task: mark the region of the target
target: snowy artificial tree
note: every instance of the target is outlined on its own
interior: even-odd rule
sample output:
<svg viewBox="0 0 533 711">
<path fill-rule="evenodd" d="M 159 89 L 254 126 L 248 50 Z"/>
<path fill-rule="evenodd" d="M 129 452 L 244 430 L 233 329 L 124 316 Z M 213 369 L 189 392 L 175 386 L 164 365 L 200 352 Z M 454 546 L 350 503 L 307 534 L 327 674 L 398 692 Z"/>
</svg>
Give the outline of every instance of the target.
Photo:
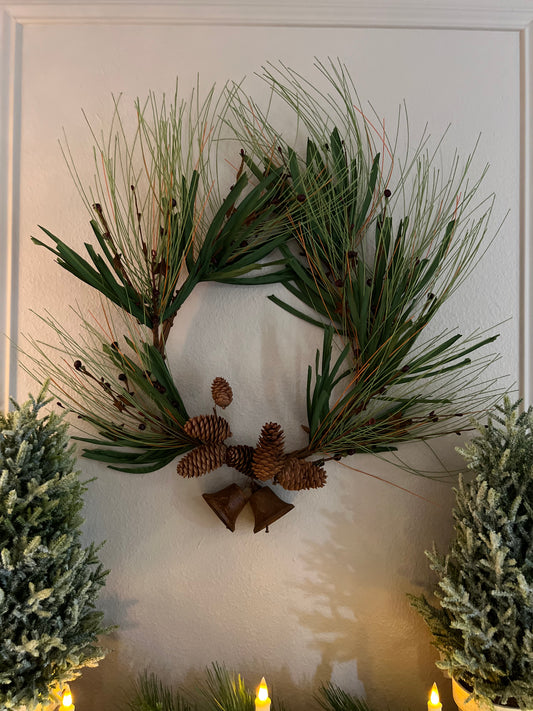
<svg viewBox="0 0 533 711">
<path fill-rule="evenodd" d="M 19 709 L 54 708 L 52 692 L 79 675 L 82 667 L 96 665 L 104 655 L 97 638 L 103 632 L 102 613 L 95 610 L 95 602 L 106 575 L 98 558 L 98 549 L 92 544 L 83 548 L 81 541 L 83 494 L 87 487 L 79 481 L 73 450 L 69 445 L 67 426 L 56 414 L 42 414 L 41 410 L 47 403 L 43 389 L 37 400 L 33 399 L 5 414 L 0 413 L 0 709 Z"/>
<path fill-rule="evenodd" d="M 519 415 L 517 406 L 506 399 L 484 426 L 479 426 L 479 435 L 460 451 L 474 475 L 470 481 L 460 479 L 456 494 L 454 517 L 455 536 L 445 557 L 439 556 L 435 549 L 427 554 L 438 581 L 435 593 L 441 606 L 435 609 L 424 597 L 411 597 L 412 603 L 423 616 L 433 635 L 433 643 L 440 653 L 441 661 L 436 664 L 469 690 L 476 700 L 533 709 L 533 407 Z"/>
</svg>

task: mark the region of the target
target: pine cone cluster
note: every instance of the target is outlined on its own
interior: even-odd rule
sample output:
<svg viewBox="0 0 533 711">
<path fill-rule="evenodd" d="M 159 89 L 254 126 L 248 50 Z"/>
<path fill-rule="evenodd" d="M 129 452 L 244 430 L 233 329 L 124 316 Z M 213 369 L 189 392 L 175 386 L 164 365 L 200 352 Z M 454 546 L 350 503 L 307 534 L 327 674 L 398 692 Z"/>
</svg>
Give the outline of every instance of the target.
<svg viewBox="0 0 533 711">
<path fill-rule="evenodd" d="M 284 459 L 284 434 L 280 425 L 276 423 L 271 422 L 263 425 L 257 445 L 253 454 L 253 472 L 256 477 L 262 481 L 265 481 L 276 476 L 280 471 L 283 465 Z"/>
<path fill-rule="evenodd" d="M 211 390 L 212 398 L 215 404 L 223 409 L 230 405 L 233 399 L 233 394 L 232 389 L 228 382 L 223 377 L 217 377 L 212 381 Z"/>
<path fill-rule="evenodd" d="M 201 415 L 191 418 L 185 423 L 184 428 L 186 434 L 205 443 L 214 443 L 219 444 L 223 442 L 232 435 L 228 422 L 222 416 L 214 415 Z"/>
<path fill-rule="evenodd" d="M 254 448 L 246 445 L 237 445 L 228 447 L 227 452 L 226 463 L 227 465 L 248 476 L 252 477 L 254 476 L 253 467 L 253 462 Z"/>
<path fill-rule="evenodd" d="M 204 443 L 196 447 L 181 459 L 177 466 L 177 473 L 181 476 L 188 478 L 201 476 L 220 467 L 226 463 L 227 448 L 223 441 L 232 436 L 229 424 L 223 417 L 213 414 L 211 415 L 200 415 L 189 419 L 184 426 L 185 433 L 190 437 Z"/>
<path fill-rule="evenodd" d="M 195 448 L 184 456 L 177 465 L 177 473 L 186 478 L 199 477 L 222 466 L 226 460 L 226 445 L 218 443 L 205 444 Z"/>
<path fill-rule="evenodd" d="M 292 457 L 286 460 L 283 467 L 276 477 L 276 481 L 284 488 L 288 490 L 297 490 L 321 488 L 325 485 L 327 477 L 326 471 L 322 466 L 318 466 L 313 462 Z"/>
<path fill-rule="evenodd" d="M 284 433 L 280 425 L 274 422 L 264 423 L 256 447 L 244 445 L 225 446 L 224 441 L 232 436 L 229 424 L 226 419 L 216 414 L 194 416 L 184 424 L 184 430 L 187 435 L 201 443 L 181 459 L 177 466 L 177 473 L 181 476 L 188 478 L 201 476 L 226 464 L 249 477 L 262 481 L 272 480 L 287 490 L 297 490 L 321 488 L 325 485 L 327 476 L 321 462 L 313 462 L 295 457 L 287 457 L 284 452 Z M 223 377 L 218 377 L 213 380 L 211 387 L 211 395 L 216 406 L 225 408 L 232 402 L 233 394 L 229 384 Z"/>
</svg>

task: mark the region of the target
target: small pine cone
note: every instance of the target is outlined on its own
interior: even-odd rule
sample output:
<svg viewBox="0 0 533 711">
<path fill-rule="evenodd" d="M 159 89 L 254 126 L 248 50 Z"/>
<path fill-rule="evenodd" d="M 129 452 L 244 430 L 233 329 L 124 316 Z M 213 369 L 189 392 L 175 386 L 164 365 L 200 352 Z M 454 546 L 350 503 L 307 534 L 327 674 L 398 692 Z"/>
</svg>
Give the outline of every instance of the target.
<svg viewBox="0 0 533 711">
<path fill-rule="evenodd" d="M 325 485 L 327 476 L 326 472 L 322 466 L 317 466 L 312 462 L 295 458 L 287 459 L 283 468 L 276 478 L 276 482 L 284 488 L 288 490 L 296 490 L 320 488 Z"/>
<path fill-rule="evenodd" d="M 254 448 L 246 445 L 237 445 L 228 447 L 227 452 L 226 463 L 229 467 L 233 468 L 246 475 L 252 477 L 254 476 L 252 463 L 253 461 Z"/>
<path fill-rule="evenodd" d="M 300 466 L 300 460 L 293 458 L 286 459 L 286 461 L 282 469 L 278 474 L 275 481 L 280 484 L 284 488 L 288 490 L 296 490 L 300 489 L 301 480 L 302 478 Z"/>
<path fill-rule="evenodd" d="M 217 377 L 212 381 L 211 390 L 212 398 L 215 404 L 223 409 L 230 405 L 233 399 L 233 394 L 232 389 L 228 382 L 223 377 Z"/>
<path fill-rule="evenodd" d="M 262 481 L 264 481 L 275 476 L 282 468 L 284 461 L 284 434 L 280 425 L 276 423 L 271 422 L 265 424 L 262 429 L 257 446 L 253 454 L 253 472 L 256 477 Z"/>
<path fill-rule="evenodd" d="M 179 462 L 177 466 L 177 473 L 185 478 L 189 478 L 201 476 L 220 467 L 225 463 L 226 457 L 226 446 L 223 444 L 204 444 L 192 450 L 183 457 Z"/>
<path fill-rule="evenodd" d="M 185 423 L 184 428 L 187 435 L 206 443 L 210 443 L 219 444 L 223 442 L 232 435 L 228 422 L 223 418 L 217 415 L 200 415 L 190 419 Z"/>
</svg>

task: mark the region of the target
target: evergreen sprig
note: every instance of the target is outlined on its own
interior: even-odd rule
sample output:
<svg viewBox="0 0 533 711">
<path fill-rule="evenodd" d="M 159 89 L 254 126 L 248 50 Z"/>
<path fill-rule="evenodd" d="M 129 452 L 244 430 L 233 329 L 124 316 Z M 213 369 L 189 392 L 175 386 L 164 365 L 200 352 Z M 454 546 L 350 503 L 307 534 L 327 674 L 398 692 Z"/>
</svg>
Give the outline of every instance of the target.
<svg viewBox="0 0 533 711">
<path fill-rule="evenodd" d="M 182 691 L 173 689 L 161 681 L 156 674 L 145 672 L 140 675 L 131 693 L 127 703 L 127 708 L 131 711 L 254 711 L 254 695 L 247 689 L 241 676 L 227 670 L 225 666 L 214 662 L 206 671 L 206 679 L 199 685 L 195 699 L 190 699 L 184 695 Z"/>
<path fill-rule="evenodd" d="M 156 347 L 141 338 L 138 325 L 133 324 L 131 318 L 119 312 L 113 316 L 104 309 L 105 328 L 86 320 L 79 314 L 84 331 L 77 338 L 62 328 L 51 315 L 44 318 L 45 322 L 57 336 L 57 343 L 51 352 L 48 345 L 28 337 L 34 354 L 31 369 L 24 365 L 29 373 L 41 380 L 50 379 L 56 393 L 62 400 L 57 404 L 68 403 L 68 409 L 78 417 L 74 422 L 81 433 L 74 437 L 88 446 L 84 451 L 84 457 L 107 463 L 111 468 L 130 473 L 143 473 L 156 470 L 193 448 L 199 443 L 185 433 L 183 426 L 189 417 L 167 363 Z"/>
<path fill-rule="evenodd" d="M 51 244 L 34 237 L 34 243 L 47 248 L 56 256 L 59 265 L 92 287 L 151 331 L 153 345 L 162 353 L 176 314 L 197 284 L 203 281 L 256 284 L 276 282 L 287 278 L 290 274 L 275 260 L 273 270 L 265 270 L 264 259 L 286 239 L 275 212 L 281 203 L 278 197 L 285 177 L 280 169 L 272 169 L 253 180 L 244 168 L 244 153 L 240 158 L 233 185 L 223 193 L 213 177 L 211 163 L 218 160 L 217 149 L 227 107 L 224 103 L 225 92 L 217 98 L 214 87 L 201 100 L 198 87 L 189 100 L 179 100 L 177 86 L 174 103 L 169 106 L 164 96 L 160 101 L 152 92 L 145 103 L 136 100 L 137 129 L 132 136 L 127 133 L 117 100 L 109 137 L 94 135 L 95 183 L 89 190 L 81 183 L 67 142 L 65 152 L 73 177 L 92 218 L 90 224 L 97 244 L 85 242 L 86 257 L 44 227 Z"/>
<path fill-rule="evenodd" d="M 519 415 L 518 405 L 506 400 L 489 419 L 486 426 L 479 426 L 479 435 L 460 450 L 474 476 L 470 482 L 461 478 L 456 493 L 456 506 L 454 512 L 454 536 L 447 555 L 441 557 L 435 549 L 427 554 L 438 581 L 435 593 L 440 606 L 435 609 L 424 596 L 410 598 L 412 603 L 425 619 L 433 636 L 433 643 L 442 655 L 437 665 L 473 690 L 474 696 L 496 703 L 511 703 L 527 710 L 533 705 L 533 407 Z"/>
<path fill-rule="evenodd" d="M 153 673 L 144 672 L 137 679 L 127 703 L 127 709 L 130 711 L 193 711 L 194 707 L 190 703 L 183 695 L 180 691 L 174 691 L 166 685 Z"/>
<path fill-rule="evenodd" d="M 281 249 L 293 277 L 284 283 L 293 300 L 270 296 L 272 301 L 300 319 L 325 329 L 322 353 L 323 368 L 330 363 L 333 342 L 339 348 L 335 368 L 343 375 L 332 379 L 318 373 L 318 359 L 314 377 L 307 381 L 309 446 L 301 452 L 325 452 L 340 456 L 362 452 L 394 450 L 399 442 L 448 434 L 466 428 L 469 416 L 479 414 L 496 401 L 494 381 L 479 382 L 479 376 L 496 356 L 477 354 L 497 339 L 497 334 L 475 333 L 465 337 L 451 329 L 428 335 L 430 324 L 485 252 L 494 196 L 479 200 L 477 196 L 483 176 L 471 183 L 472 155 L 462 162 L 455 154 L 447 172 L 434 166 L 441 144 L 430 154 L 425 134 L 414 150 L 402 152 L 382 127 L 377 128 L 363 111 L 348 72 L 340 63 L 315 63 L 327 86 L 324 91 L 285 65 L 267 65 L 262 76 L 273 92 L 295 115 L 306 142 L 304 151 L 292 145 L 272 128 L 268 112 L 237 92 L 242 101 L 232 110 L 240 141 L 246 143 L 249 156 L 256 156 L 255 171 L 258 175 L 272 165 L 283 166 L 290 177 L 283 186 L 293 197 L 285 202 L 291 240 Z"/>
<path fill-rule="evenodd" d="M 365 699 L 356 696 L 345 691 L 340 687 L 330 682 L 321 686 L 316 697 L 319 704 L 324 711 L 371 711 L 371 707 L 368 704 Z"/>
<path fill-rule="evenodd" d="M 255 695 L 246 688 L 242 677 L 229 671 L 221 664 L 213 663 L 211 667 L 206 670 L 206 677 L 205 684 L 202 689 L 203 705 L 206 711 L 254 711 L 254 703 Z"/>
<path fill-rule="evenodd" d="M 253 285 L 283 281 L 291 276 L 282 259 L 267 261 L 270 254 L 286 240 L 286 228 L 279 212 L 285 201 L 280 190 L 286 178 L 282 169 L 273 167 L 258 177 L 246 170 L 244 150 L 239 156 L 232 187 L 223 187 L 218 178 L 219 149 L 229 95 L 211 89 L 202 101 L 198 86 L 189 100 L 179 100 L 177 87 L 172 105 L 151 93 L 145 103 L 136 102 L 137 127 L 132 136 L 128 132 L 117 100 L 108 136 L 94 134 L 95 183 L 87 188 L 81 181 L 67 141 L 63 151 L 83 201 L 92 216 L 90 223 L 95 243 L 87 242 L 79 252 L 44 227 L 48 242 L 33 237 L 34 243 L 52 251 L 59 265 L 106 297 L 101 321 L 95 322 L 78 309 L 83 335 L 77 339 L 48 314 L 43 320 L 52 329 L 58 342 L 52 347 L 29 337 L 33 353 L 28 371 L 42 381 L 49 377 L 57 395 L 81 421 L 96 430 L 77 438 L 88 445 L 83 456 L 110 464 L 111 468 L 136 474 L 157 470 L 199 444 L 182 430 L 188 414 L 166 358 L 166 344 L 177 313 L 197 284 L 203 281 Z"/>
<path fill-rule="evenodd" d="M 9 709 L 25 706 L 31 711 L 39 702 L 46 702 L 53 686 L 76 678 L 84 666 L 95 666 L 105 653 L 98 645 L 98 636 L 107 630 L 102 624 L 103 613 L 96 611 L 95 603 L 106 576 L 98 557 L 98 547 L 92 544 L 85 548 L 81 544 L 83 494 L 86 489 L 74 468 L 75 458 L 69 443 L 66 423 L 53 414 L 43 416 L 41 412 L 47 402 L 44 389 L 39 396 L 20 406 L 14 402 L 14 411 L 0 415 L 0 630 L 0 707 Z"/>
</svg>

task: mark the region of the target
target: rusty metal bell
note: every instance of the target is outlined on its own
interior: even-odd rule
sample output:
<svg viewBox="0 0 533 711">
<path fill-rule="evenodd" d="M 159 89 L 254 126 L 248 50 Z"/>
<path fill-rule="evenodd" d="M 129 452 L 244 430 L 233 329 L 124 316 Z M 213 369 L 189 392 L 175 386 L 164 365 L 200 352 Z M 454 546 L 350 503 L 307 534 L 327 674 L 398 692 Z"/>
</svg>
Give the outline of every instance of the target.
<svg viewBox="0 0 533 711">
<path fill-rule="evenodd" d="M 230 531 L 234 532 L 236 519 L 248 501 L 250 496 L 249 491 L 245 491 L 234 483 L 227 486 L 218 492 L 210 493 L 204 493 L 202 496 L 214 512 Z"/>
<path fill-rule="evenodd" d="M 286 502 L 279 498 L 271 488 L 264 486 L 254 491 L 250 499 L 250 503 L 254 514 L 255 519 L 254 534 L 266 528 L 268 531 L 268 526 L 283 516 L 295 507 L 294 505 Z"/>
</svg>

